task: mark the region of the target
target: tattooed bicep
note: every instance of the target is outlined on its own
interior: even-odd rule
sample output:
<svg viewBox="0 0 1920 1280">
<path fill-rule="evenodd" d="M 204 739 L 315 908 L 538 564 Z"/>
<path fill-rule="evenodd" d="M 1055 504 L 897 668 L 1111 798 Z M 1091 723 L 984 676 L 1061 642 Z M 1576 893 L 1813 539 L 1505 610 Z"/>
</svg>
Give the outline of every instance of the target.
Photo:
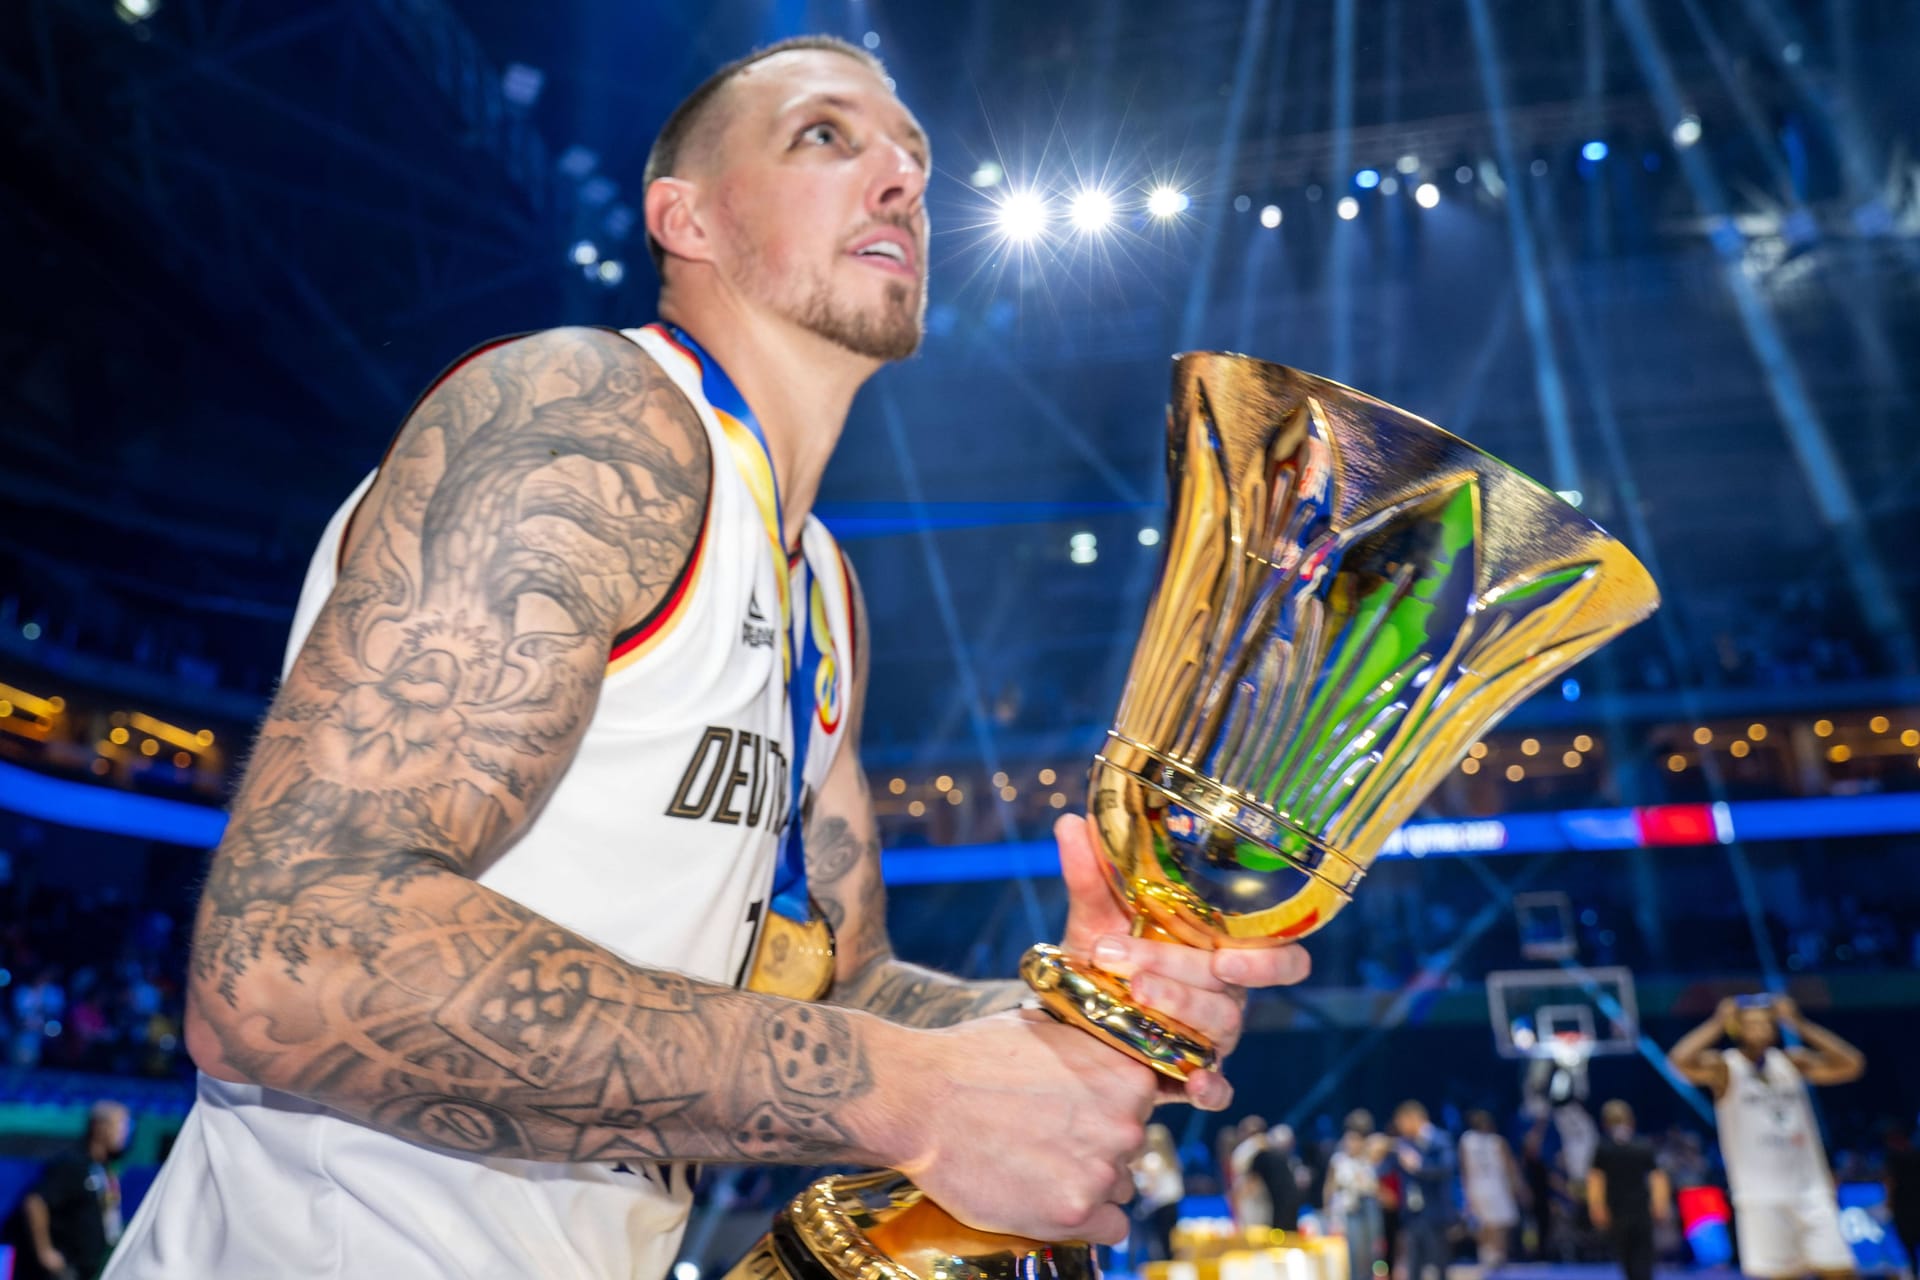
<svg viewBox="0 0 1920 1280">
<path fill-rule="evenodd" d="M 425 851 L 469 869 L 519 829 L 563 770 L 591 714 L 613 635 L 657 604 L 690 555 L 705 515 L 711 460 L 704 431 L 687 401 L 644 352 L 623 338 L 593 330 L 559 330 L 490 349 L 443 380 L 412 414 L 355 524 L 334 592 L 318 617 L 268 719 L 235 814 L 295 806 L 305 841 L 345 824 L 380 847 Z"/>
</svg>

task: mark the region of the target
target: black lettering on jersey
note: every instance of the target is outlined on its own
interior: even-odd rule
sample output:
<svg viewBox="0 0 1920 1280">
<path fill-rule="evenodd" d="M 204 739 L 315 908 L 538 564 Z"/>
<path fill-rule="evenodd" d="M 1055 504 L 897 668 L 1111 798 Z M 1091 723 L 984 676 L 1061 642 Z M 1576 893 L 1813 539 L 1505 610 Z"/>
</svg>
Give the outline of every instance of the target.
<svg viewBox="0 0 1920 1280">
<path fill-rule="evenodd" d="M 669 817 L 698 818 L 704 815 L 713 798 L 728 759 L 728 751 L 733 739 L 733 730 L 710 726 L 705 731 L 694 751 L 671 804 L 666 812 Z M 710 756 L 716 757 L 712 771 L 705 773 L 706 784 L 697 803 L 689 803 L 694 787 L 705 769 Z"/>
<path fill-rule="evenodd" d="M 790 820 L 790 767 L 781 741 L 750 731 L 711 726 L 704 730 L 682 775 L 666 816 L 693 819 L 706 818 L 719 825 L 746 825 L 782 835 Z"/>
<path fill-rule="evenodd" d="M 767 797 L 766 758 L 766 739 L 754 734 L 754 753 L 752 765 L 752 781 L 749 790 L 749 805 L 746 819 L 748 826 L 759 826 Z"/>
<path fill-rule="evenodd" d="M 725 825 L 737 825 L 742 815 L 736 806 L 739 789 L 749 780 L 749 772 L 742 767 L 743 759 L 750 748 L 750 742 L 759 736 L 742 730 L 736 738 L 732 767 L 726 787 L 722 793 L 719 809 L 713 816 L 713 822 Z"/>
</svg>

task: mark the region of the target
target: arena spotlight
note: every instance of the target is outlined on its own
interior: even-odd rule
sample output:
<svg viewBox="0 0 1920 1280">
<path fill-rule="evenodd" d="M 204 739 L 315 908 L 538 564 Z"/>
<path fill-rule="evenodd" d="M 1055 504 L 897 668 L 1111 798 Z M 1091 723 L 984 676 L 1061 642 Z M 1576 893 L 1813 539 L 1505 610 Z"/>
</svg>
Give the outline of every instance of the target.
<svg viewBox="0 0 1920 1280">
<path fill-rule="evenodd" d="M 604 259 L 598 263 L 595 269 L 596 274 L 601 283 L 611 288 L 619 285 L 624 278 L 624 266 L 620 261 L 613 259 Z"/>
<path fill-rule="evenodd" d="M 1002 235 L 1011 242 L 1022 243 L 1036 239 L 1044 230 L 1049 217 L 1045 200 L 1038 194 L 1029 190 L 1009 192 L 998 206 L 996 216 Z"/>
<path fill-rule="evenodd" d="M 599 253 L 597 247 L 592 241 L 583 239 L 575 243 L 570 252 L 571 261 L 577 266 L 586 267 L 591 267 L 599 261 Z"/>
<path fill-rule="evenodd" d="M 1415 193 L 1415 200 L 1423 208 L 1430 209 L 1436 207 L 1440 200 L 1440 189 L 1434 182 L 1424 182 L 1417 187 Z"/>
<path fill-rule="evenodd" d="M 1069 558 L 1073 564 L 1083 565 L 1093 563 L 1097 558 L 1097 538 L 1092 532 L 1082 531 L 1073 534 L 1069 540 Z"/>
<path fill-rule="evenodd" d="M 1161 537 L 1159 530 L 1151 526 L 1145 526 L 1140 529 L 1137 536 L 1138 541 L 1141 546 L 1148 547 L 1156 546 L 1160 541 Z"/>
<path fill-rule="evenodd" d="M 129 25 L 141 23 L 152 17 L 159 8 L 158 0 L 116 0 L 114 8 L 116 16 Z"/>
<path fill-rule="evenodd" d="M 1338 216 L 1343 220 L 1354 220 L 1359 214 L 1359 204 L 1357 199 L 1351 196 L 1345 196 L 1340 199 L 1337 205 Z"/>
<path fill-rule="evenodd" d="M 1584 144 L 1581 150 L 1581 155 L 1585 160 L 1596 163 L 1607 158 L 1609 151 L 1607 143 L 1601 140 L 1593 140 Z"/>
<path fill-rule="evenodd" d="M 1085 234 L 1098 234 L 1107 230 L 1113 222 L 1115 210 L 1111 194 L 1096 188 L 1087 188 L 1074 195 L 1069 207 L 1069 218 L 1076 229 Z"/>
<path fill-rule="evenodd" d="M 1382 178 L 1378 188 L 1379 192 L 1383 195 L 1391 196 L 1398 193 L 1400 186 L 1398 179 L 1392 175 L 1387 175 Z"/>
<path fill-rule="evenodd" d="M 1366 168 L 1357 172 L 1354 179 L 1355 185 L 1363 189 L 1371 189 L 1379 185 L 1380 175 L 1376 169 Z"/>
<path fill-rule="evenodd" d="M 1417 156 L 1410 154 L 1400 156 L 1396 163 L 1396 170 L 1403 175 L 1411 175 L 1417 173 L 1420 167 L 1420 162 Z"/>
<path fill-rule="evenodd" d="M 1282 211 L 1278 205 L 1269 204 L 1262 208 L 1259 215 L 1261 226 L 1268 229 L 1276 228 L 1281 224 L 1283 216 Z"/>
<path fill-rule="evenodd" d="M 1147 201 L 1147 209 L 1150 215 L 1159 219 L 1172 218 L 1187 210 L 1191 202 L 1187 194 L 1170 186 L 1160 185 L 1150 191 Z"/>
<path fill-rule="evenodd" d="M 1677 147 L 1684 149 L 1696 144 L 1702 136 L 1702 127 L 1700 119 L 1694 114 L 1689 113 L 1682 116 L 1672 129 L 1672 140 Z"/>
</svg>

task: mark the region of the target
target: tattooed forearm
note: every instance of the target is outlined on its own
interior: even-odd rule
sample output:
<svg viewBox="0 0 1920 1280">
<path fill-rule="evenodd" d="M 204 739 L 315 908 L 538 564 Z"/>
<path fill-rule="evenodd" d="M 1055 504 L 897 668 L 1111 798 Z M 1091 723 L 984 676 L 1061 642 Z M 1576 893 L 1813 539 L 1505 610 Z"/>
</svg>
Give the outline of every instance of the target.
<svg viewBox="0 0 1920 1280">
<path fill-rule="evenodd" d="M 266 720 L 203 894 L 190 973 L 194 1057 L 210 1072 L 297 1093 L 405 1137 L 469 1152 L 564 1160 L 666 1158 L 777 1160 L 861 1158 L 847 1116 L 874 1087 L 867 1042 L 886 1027 L 856 1014 L 780 1002 L 634 966 L 469 879 L 509 845 L 560 778 L 591 715 L 612 636 L 654 606 L 686 561 L 703 520 L 711 460 L 704 432 L 686 401 L 635 346 L 611 334 L 563 330 L 499 347 L 465 364 L 419 406 L 355 521 L 336 591 L 318 617 Z"/>
<path fill-rule="evenodd" d="M 859 1024 L 845 1012 L 751 995 L 666 972 L 641 970 L 459 874 L 403 853 L 295 896 L 293 912 L 325 923 L 291 949 L 282 933 L 252 979 L 258 989 L 242 1009 L 211 1019 L 224 1061 L 248 1079 L 313 1099 L 400 1136 L 466 1153 L 555 1160 L 680 1159 L 781 1162 L 850 1159 L 859 1147 L 846 1113 L 873 1089 L 869 1049 Z M 221 964 L 219 947 L 198 963 Z"/>
<path fill-rule="evenodd" d="M 885 929 L 885 899 L 877 836 L 861 837 L 847 819 L 834 815 L 818 815 L 808 833 L 809 889 L 835 931 L 839 976 L 829 997 L 837 1004 L 862 1009 L 903 1025 L 929 1028 L 945 1026 L 1016 1006 L 1030 994 L 1025 984 L 1014 981 L 971 982 L 894 959 Z"/>
</svg>

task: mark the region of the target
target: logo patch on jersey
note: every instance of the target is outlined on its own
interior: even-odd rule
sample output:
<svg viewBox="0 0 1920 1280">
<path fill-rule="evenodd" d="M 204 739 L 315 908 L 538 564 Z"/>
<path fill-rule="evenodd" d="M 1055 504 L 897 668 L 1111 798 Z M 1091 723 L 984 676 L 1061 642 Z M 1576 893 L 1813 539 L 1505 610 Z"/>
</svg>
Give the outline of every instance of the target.
<svg viewBox="0 0 1920 1280">
<path fill-rule="evenodd" d="M 742 624 L 741 640 L 744 645 L 750 648 L 758 647 L 773 648 L 777 633 L 775 628 L 762 612 L 757 600 L 757 592 L 750 595 L 746 618 Z"/>
<path fill-rule="evenodd" d="M 839 727 L 842 713 L 840 676 L 833 634 L 828 622 L 824 595 L 817 578 L 811 586 L 809 606 L 809 624 L 819 649 L 819 658 L 814 681 L 814 694 L 818 720 L 822 731 L 831 734 Z"/>
</svg>

